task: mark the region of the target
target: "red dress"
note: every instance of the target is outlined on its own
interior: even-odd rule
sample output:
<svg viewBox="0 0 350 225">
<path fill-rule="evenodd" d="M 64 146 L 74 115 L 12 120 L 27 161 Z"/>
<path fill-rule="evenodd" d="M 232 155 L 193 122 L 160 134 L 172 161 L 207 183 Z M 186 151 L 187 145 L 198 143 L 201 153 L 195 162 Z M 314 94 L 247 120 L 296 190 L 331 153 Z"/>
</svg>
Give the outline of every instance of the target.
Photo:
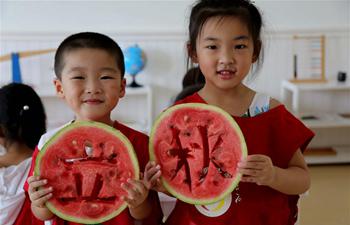
<svg viewBox="0 0 350 225">
<path fill-rule="evenodd" d="M 125 135 L 129 140 L 132 144 L 135 150 L 140 166 L 140 170 L 144 171 L 145 166 L 149 160 L 148 147 L 148 136 L 142 133 L 132 129 L 126 126 L 115 121 L 113 127 L 117 129 Z M 161 224 L 162 217 L 163 217 L 157 193 L 152 191 L 148 194 L 151 200 L 152 208 L 152 213 L 147 218 L 142 221 L 141 225 L 152 225 Z M 114 218 L 101 224 L 105 225 L 134 225 L 134 219 L 130 214 L 128 209 L 126 209 Z M 55 216 L 53 219 L 53 225 L 76 225 L 80 223 L 76 223 L 65 221 Z M 38 147 L 33 154 L 33 157 L 31 169 L 29 173 L 30 177 L 33 173 L 33 171 L 36 157 L 39 152 Z M 28 186 L 27 181 L 24 186 L 25 190 L 28 191 Z M 25 222 L 21 224 L 26 224 Z M 29 206 L 30 209 L 30 203 Z"/>
<path fill-rule="evenodd" d="M 166 223 L 168 225 L 232 225 L 291 225 L 295 223 L 297 216 L 297 207 L 298 195 L 287 195 L 266 186 L 259 186 L 255 184 L 241 182 L 237 191 L 236 190 L 222 202 L 210 210 L 206 207 L 196 206 L 182 202 L 178 200 L 174 209 L 170 215 Z M 247 144 L 248 154 L 263 154 L 270 157 L 274 165 L 283 168 L 287 168 L 290 160 L 297 149 L 304 150 L 315 134 L 290 113 L 281 105 L 267 111 L 254 117 L 233 117 L 241 128 Z M 176 103 L 207 103 L 196 93 Z"/>
</svg>

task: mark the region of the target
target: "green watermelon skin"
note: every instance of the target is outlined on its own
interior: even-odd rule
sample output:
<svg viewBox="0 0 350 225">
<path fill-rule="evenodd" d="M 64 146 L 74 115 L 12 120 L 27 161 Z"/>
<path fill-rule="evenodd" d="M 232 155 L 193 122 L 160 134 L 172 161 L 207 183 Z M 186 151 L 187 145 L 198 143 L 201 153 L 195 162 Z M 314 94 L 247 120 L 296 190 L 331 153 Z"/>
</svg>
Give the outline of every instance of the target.
<svg viewBox="0 0 350 225">
<path fill-rule="evenodd" d="M 48 180 L 48 186 L 53 186 L 53 196 L 46 204 L 49 210 L 61 218 L 73 222 L 85 224 L 95 224 L 104 222 L 113 218 L 123 211 L 128 205 L 120 198 L 127 194 L 121 187 L 121 183 L 125 182 L 129 179 L 139 179 L 139 167 L 136 155 L 132 145 L 126 137 L 119 131 L 111 127 L 101 123 L 84 121 L 85 122 L 76 122 L 63 128 L 47 141 L 40 151 L 36 160 L 35 175 Z"/>
<path fill-rule="evenodd" d="M 177 198 L 187 203 L 199 205 L 214 203 L 224 198 L 234 190 L 240 180 L 241 174 L 238 173 L 237 164 L 240 160 L 246 158 L 247 154 L 247 147 L 242 133 L 239 127 L 232 117 L 220 108 L 206 104 L 196 103 L 188 103 L 173 106 L 164 111 L 157 119 L 151 130 L 149 147 L 150 151 L 150 158 L 160 164 L 162 172 L 161 182 L 168 191 Z"/>
</svg>

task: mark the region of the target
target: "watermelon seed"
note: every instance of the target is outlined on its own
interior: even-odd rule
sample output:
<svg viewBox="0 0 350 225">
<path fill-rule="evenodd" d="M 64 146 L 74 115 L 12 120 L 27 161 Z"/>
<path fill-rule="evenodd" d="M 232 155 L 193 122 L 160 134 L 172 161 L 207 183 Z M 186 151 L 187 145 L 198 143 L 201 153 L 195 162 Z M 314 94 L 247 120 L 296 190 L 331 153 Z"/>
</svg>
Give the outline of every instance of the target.
<svg viewBox="0 0 350 225">
<path fill-rule="evenodd" d="M 188 132 L 184 132 L 184 135 L 188 137 L 192 136 L 191 135 L 191 133 L 187 131 Z"/>
<path fill-rule="evenodd" d="M 189 122 L 189 117 L 190 116 L 186 115 L 184 117 L 184 122 L 187 122 L 185 123 Z"/>
<path fill-rule="evenodd" d="M 113 177 L 117 174 L 114 172 L 116 171 L 110 170 L 108 174 L 110 178 L 111 177 Z"/>
</svg>

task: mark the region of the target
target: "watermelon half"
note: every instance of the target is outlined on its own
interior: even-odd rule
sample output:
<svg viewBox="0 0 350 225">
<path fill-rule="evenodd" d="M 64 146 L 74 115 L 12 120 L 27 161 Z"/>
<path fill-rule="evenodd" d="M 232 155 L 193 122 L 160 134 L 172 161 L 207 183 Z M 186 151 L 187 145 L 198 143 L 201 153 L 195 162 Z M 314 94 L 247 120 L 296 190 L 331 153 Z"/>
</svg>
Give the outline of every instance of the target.
<svg viewBox="0 0 350 225">
<path fill-rule="evenodd" d="M 198 205 L 214 203 L 224 198 L 234 190 L 240 179 L 241 175 L 237 169 L 237 163 L 248 155 L 245 141 L 242 133 L 238 125 L 230 115 L 218 107 L 199 103 L 187 103 L 173 106 L 169 108 L 160 115 L 153 126 L 150 137 L 150 158 L 160 164 L 162 173 L 161 181 L 164 186 L 172 195 L 185 202 Z"/>
<path fill-rule="evenodd" d="M 48 181 L 48 186 L 53 187 L 53 197 L 46 204 L 49 210 L 58 216 L 68 221 L 86 224 L 92 224 L 101 223 L 110 219 L 116 216 L 126 208 L 127 204 L 120 198 L 128 194 L 121 187 L 121 182 L 126 182 L 128 178 L 139 179 L 139 165 L 132 145 L 129 141 L 122 133 L 115 129 L 102 123 L 92 122 L 76 122 L 61 129 L 51 138 L 46 143 L 41 150 L 36 160 L 35 174 Z"/>
</svg>

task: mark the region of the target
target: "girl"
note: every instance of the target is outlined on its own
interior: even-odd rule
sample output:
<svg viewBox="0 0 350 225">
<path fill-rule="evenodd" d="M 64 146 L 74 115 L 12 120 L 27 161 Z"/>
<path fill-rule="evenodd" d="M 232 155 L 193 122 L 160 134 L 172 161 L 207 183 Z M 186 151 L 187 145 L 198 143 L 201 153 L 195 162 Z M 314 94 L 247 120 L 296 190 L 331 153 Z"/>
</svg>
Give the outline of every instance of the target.
<svg viewBox="0 0 350 225">
<path fill-rule="evenodd" d="M 303 193 L 309 188 L 310 180 L 308 169 L 302 154 L 314 134 L 292 115 L 276 100 L 255 91 L 244 85 L 243 81 L 247 76 L 253 64 L 259 64 L 259 57 L 262 47 L 260 34 L 262 25 L 261 15 L 255 5 L 248 0 L 201 0 L 192 9 L 190 18 L 189 31 L 188 53 L 192 62 L 197 63 L 205 78 L 204 87 L 196 93 L 178 102 L 176 104 L 195 102 L 215 105 L 225 110 L 232 115 L 241 128 L 247 143 L 249 156 L 238 164 L 239 171 L 243 174 L 239 187 L 230 195 L 220 202 L 205 206 L 192 205 L 179 201 L 167 221 L 168 225 L 180 224 L 185 225 L 203 224 L 218 225 L 244 225 L 289 225 L 295 223 L 297 216 L 297 205 L 298 195 Z"/>
<path fill-rule="evenodd" d="M 43 105 L 39 97 L 32 88 L 26 85 L 14 83 L 5 86 L 0 89 L 0 144 L 4 149 L 4 154 L 0 156 L 0 224 L 4 225 L 21 224 L 32 224 L 34 218 L 31 217 L 29 198 L 25 196 L 23 185 L 28 174 L 31 162 L 31 157 L 34 149 L 41 136 L 46 130 L 46 117 Z"/>
</svg>

